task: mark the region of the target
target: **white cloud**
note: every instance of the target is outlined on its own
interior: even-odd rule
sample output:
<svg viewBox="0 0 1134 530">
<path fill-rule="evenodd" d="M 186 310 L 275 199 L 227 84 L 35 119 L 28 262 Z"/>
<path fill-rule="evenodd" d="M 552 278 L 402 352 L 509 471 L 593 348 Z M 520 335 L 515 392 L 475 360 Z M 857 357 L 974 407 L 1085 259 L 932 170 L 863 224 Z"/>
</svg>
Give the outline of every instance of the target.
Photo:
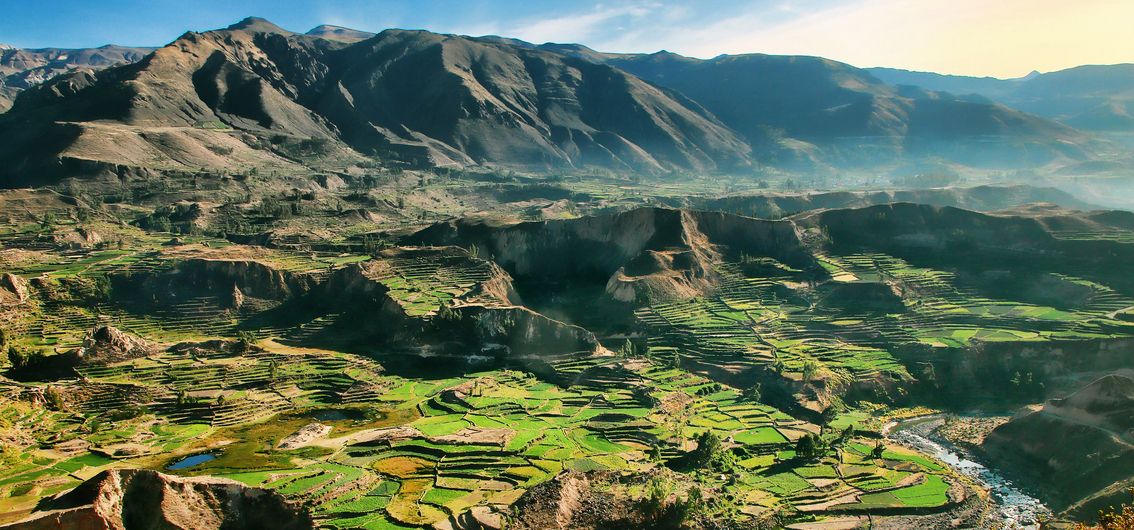
<svg viewBox="0 0 1134 530">
<path fill-rule="evenodd" d="M 1134 41 L 1130 40 L 1129 25 L 1134 18 L 1134 0 L 996 0 L 823 0 L 789 0 L 781 2 L 750 0 L 743 2 L 714 3 L 653 5 L 630 16 L 620 32 L 604 24 L 626 14 L 611 8 L 599 9 L 579 17 L 554 19 L 533 28 L 528 39 L 581 42 L 599 50 L 621 52 L 651 52 L 663 49 L 705 59 L 721 54 L 757 53 L 817 55 L 861 66 L 890 66 L 961 74 L 1010 76 L 1023 75 L 1033 69 L 1048 71 L 1086 63 L 1134 62 Z"/>
<path fill-rule="evenodd" d="M 656 15 L 663 6 L 660 2 L 624 2 L 613 5 L 599 4 L 588 10 L 512 22 L 504 25 L 503 30 L 509 36 L 536 43 L 553 42 L 584 42 L 598 40 L 611 31 L 617 31 L 621 20 L 630 19 L 629 26 L 635 26 L 635 22 Z"/>
</svg>

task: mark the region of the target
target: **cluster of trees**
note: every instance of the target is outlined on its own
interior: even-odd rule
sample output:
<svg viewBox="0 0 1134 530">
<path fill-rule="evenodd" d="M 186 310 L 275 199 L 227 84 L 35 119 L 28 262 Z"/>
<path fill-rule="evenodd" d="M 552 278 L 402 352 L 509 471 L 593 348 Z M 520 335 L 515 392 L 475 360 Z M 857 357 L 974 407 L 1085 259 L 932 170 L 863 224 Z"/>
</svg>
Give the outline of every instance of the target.
<svg viewBox="0 0 1134 530">
<path fill-rule="evenodd" d="M 805 460 L 817 460 L 826 456 L 831 450 L 839 448 L 846 444 L 854 434 L 853 427 L 849 426 L 833 437 L 826 437 L 822 434 L 807 433 L 798 440 L 795 447 L 796 457 Z M 875 449 L 879 451 L 885 447 L 880 444 Z"/>
<path fill-rule="evenodd" d="M 2 329 L 0 329 L 0 365 L 5 359 L 13 368 L 18 370 L 40 364 L 46 355 L 40 350 L 31 350 L 17 346 L 9 335 Z"/>
<path fill-rule="evenodd" d="M 854 427 L 849 425 L 831 437 L 828 429 L 837 417 L 839 412 L 838 406 L 832 405 L 822 411 L 819 418 L 820 433 L 807 433 L 797 441 L 795 449 L 797 458 L 808 460 L 816 460 L 825 456 L 833 449 L 841 448 L 854 436 Z M 881 443 L 875 449 L 881 452 Z"/>
<path fill-rule="evenodd" d="M 242 330 L 237 333 L 238 347 L 241 352 L 246 352 L 250 351 L 254 348 L 257 341 L 255 333 L 248 330 Z"/>
<path fill-rule="evenodd" d="M 136 225 L 143 229 L 150 231 L 186 234 L 191 234 L 199 232 L 194 222 L 204 213 L 198 203 L 180 203 L 155 209 L 152 213 L 137 220 Z"/>
<path fill-rule="evenodd" d="M 640 358 L 649 356 L 649 345 L 636 343 L 628 338 L 619 349 L 617 353 L 620 358 Z"/>
</svg>

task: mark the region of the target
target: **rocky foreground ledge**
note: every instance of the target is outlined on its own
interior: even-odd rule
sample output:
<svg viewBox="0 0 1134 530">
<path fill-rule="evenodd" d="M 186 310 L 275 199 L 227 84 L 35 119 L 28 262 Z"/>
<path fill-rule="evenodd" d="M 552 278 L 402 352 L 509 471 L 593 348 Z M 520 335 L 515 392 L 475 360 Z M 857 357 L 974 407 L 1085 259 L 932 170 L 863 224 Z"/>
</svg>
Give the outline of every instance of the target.
<svg viewBox="0 0 1134 530">
<path fill-rule="evenodd" d="M 109 470 L 98 474 L 71 491 L 43 501 L 27 519 L 5 526 L 0 526 L 0 530 L 30 530 L 66 528 L 110 530 L 124 530 L 128 528 L 161 528 L 195 530 L 254 530 L 270 528 L 274 530 L 296 530 L 314 527 L 311 517 L 306 511 L 288 502 L 281 496 L 268 490 L 250 487 L 232 480 L 205 477 L 186 478 L 167 475 L 149 470 Z"/>
</svg>

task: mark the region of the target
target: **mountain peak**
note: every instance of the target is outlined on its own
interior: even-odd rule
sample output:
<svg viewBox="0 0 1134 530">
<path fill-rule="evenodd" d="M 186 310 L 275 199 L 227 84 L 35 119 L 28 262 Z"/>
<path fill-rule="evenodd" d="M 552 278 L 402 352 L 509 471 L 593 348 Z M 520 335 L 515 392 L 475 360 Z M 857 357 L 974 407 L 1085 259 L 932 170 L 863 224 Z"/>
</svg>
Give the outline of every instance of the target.
<svg viewBox="0 0 1134 530">
<path fill-rule="evenodd" d="M 343 42 L 355 42 L 368 39 L 374 37 L 375 33 L 363 31 L 336 25 L 327 24 L 323 24 L 309 30 L 305 34 L 310 36 Z"/>
<path fill-rule="evenodd" d="M 295 33 L 283 29 L 275 24 L 263 18 L 257 17 L 248 17 L 224 29 L 231 31 L 243 31 L 253 33 L 276 33 L 286 35 L 291 35 Z"/>
</svg>

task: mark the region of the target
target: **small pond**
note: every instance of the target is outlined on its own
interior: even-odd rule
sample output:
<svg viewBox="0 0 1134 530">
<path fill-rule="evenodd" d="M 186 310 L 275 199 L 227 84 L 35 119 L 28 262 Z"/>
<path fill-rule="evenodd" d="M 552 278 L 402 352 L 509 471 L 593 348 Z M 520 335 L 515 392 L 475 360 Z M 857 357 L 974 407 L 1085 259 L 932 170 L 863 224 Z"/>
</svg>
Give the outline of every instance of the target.
<svg viewBox="0 0 1134 530">
<path fill-rule="evenodd" d="M 198 454 L 190 455 L 174 462 L 166 467 L 167 470 L 177 470 L 186 469 L 216 459 L 219 455 L 212 453 L 200 453 Z"/>
<path fill-rule="evenodd" d="M 362 410 L 356 409 L 319 409 L 311 411 L 306 415 L 314 419 L 321 421 L 361 421 L 367 419 L 366 413 Z"/>
</svg>

